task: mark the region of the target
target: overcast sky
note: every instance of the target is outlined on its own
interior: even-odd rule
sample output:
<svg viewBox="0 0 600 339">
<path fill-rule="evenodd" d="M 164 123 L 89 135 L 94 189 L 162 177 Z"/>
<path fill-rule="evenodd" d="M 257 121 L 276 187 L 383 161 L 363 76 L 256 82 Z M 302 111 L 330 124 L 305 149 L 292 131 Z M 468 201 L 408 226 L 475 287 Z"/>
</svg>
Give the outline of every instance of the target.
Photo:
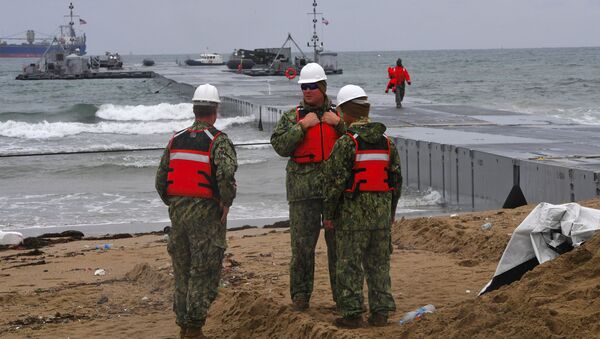
<svg viewBox="0 0 600 339">
<path fill-rule="evenodd" d="M 329 51 L 361 51 L 451 49 L 600 46 L 600 0 L 318 0 L 318 9 L 329 22 L 327 26 L 319 24 L 318 32 Z M 170 0 L 74 0 L 75 12 L 88 23 L 75 28 L 88 34 L 88 54 L 99 54 L 105 51 L 114 51 L 123 54 L 180 54 L 210 51 L 227 53 L 236 48 L 280 47 L 289 32 L 304 49 L 312 34 L 312 18 L 305 13 L 312 12 L 312 0 Z M 67 14 L 69 1 L 57 0 L 0 0 L 0 36 L 5 36 L 31 29 L 46 33 L 55 33 L 58 25 L 68 22 L 63 16 Z"/>
</svg>

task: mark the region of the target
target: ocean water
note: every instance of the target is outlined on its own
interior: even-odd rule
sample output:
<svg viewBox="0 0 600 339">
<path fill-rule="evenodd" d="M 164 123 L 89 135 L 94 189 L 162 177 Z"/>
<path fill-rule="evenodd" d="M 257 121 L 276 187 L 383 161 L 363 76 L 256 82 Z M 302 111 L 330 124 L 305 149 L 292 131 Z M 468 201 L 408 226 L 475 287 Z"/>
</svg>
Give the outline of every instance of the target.
<svg viewBox="0 0 600 339">
<path fill-rule="evenodd" d="M 374 52 L 340 52 L 339 63 L 345 74 L 329 77 L 328 82 L 333 89 L 351 83 L 364 87 L 374 105 L 394 105 L 393 95 L 383 93 L 387 82 L 387 67 L 401 56 L 413 79 L 413 85 L 407 89 L 406 103 L 440 103 L 463 104 L 565 118 L 584 124 L 600 124 L 600 48 L 569 48 L 565 49 L 538 49 Z M 0 59 L 0 155 L 31 153 L 150 148 L 164 147 L 173 131 L 188 126 L 192 119 L 190 99 L 149 79 L 117 79 L 70 81 L 14 81 L 23 64 L 35 61 L 31 59 Z M 167 209 L 154 191 L 154 176 L 162 151 L 123 151 L 125 152 L 17 157 L 0 157 L 0 230 L 57 227 L 96 227 L 107 224 L 123 225 L 124 232 L 130 224 L 168 223 Z M 269 145 L 238 147 L 238 196 L 230 213 L 230 220 L 241 222 L 250 219 L 287 217 L 287 203 L 285 199 L 285 159 L 278 157 Z M 237 116 L 235 112 L 225 112 L 216 124 L 237 143 L 268 142 L 270 135 L 255 128 L 252 117 Z M 400 201 L 398 214 L 437 213 L 452 210 L 435 191 L 416 192 L 407 190 Z M 152 70 L 159 73 L 180 70 L 175 62 L 186 57 L 180 55 L 124 56 L 125 67 L 142 68 L 140 60 L 149 56 L 157 62 Z M 231 82 L 221 94 L 236 93 L 236 82 Z M 221 70 L 215 68 L 206 80 L 218 78 Z"/>
</svg>

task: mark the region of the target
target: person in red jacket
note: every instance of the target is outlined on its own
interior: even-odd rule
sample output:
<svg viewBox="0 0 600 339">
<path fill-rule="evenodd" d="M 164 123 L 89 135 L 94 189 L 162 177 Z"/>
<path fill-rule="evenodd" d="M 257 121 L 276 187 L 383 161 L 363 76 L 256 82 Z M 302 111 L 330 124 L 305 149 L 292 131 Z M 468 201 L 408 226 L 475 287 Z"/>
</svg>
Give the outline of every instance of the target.
<svg viewBox="0 0 600 339">
<path fill-rule="evenodd" d="M 395 86 L 392 91 L 395 92 L 396 107 L 401 109 L 405 91 L 405 83 L 408 83 L 408 85 L 411 85 L 411 80 L 408 71 L 404 68 L 402 64 L 402 59 L 398 58 L 396 63 L 396 67 L 394 67 L 392 73 L 388 74 L 395 80 Z M 387 88 L 386 91 L 387 94 Z"/>
</svg>

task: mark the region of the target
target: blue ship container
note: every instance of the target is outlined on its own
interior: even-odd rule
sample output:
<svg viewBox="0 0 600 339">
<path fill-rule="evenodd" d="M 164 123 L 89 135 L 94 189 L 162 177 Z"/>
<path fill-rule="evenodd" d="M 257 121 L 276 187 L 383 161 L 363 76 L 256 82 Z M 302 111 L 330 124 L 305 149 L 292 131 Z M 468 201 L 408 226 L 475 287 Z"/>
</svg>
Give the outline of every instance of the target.
<svg viewBox="0 0 600 339">
<path fill-rule="evenodd" d="M 28 58 L 32 58 L 41 57 L 51 44 L 48 43 L 46 44 L 0 44 L 0 57 Z M 86 47 L 85 43 L 83 44 L 75 44 L 71 46 L 73 51 L 78 48 L 79 50 L 79 54 L 82 55 L 86 54 Z M 58 49 L 58 45 L 53 45 L 50 50 Z"/>
</svg>

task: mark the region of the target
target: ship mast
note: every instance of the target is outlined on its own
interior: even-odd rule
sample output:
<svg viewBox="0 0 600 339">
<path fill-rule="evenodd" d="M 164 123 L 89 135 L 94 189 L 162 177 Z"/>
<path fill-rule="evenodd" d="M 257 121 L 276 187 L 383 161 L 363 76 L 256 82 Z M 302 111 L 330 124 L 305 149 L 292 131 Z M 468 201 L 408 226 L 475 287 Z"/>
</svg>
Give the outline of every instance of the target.
<svg viewBox="0 0 600 339">
<path fill-rule="evenodd" d="M 313 12 L 311 13 L 307 13 L 308 15 L 313 14 L 313 35 L 311 39 L 313 49 L 314 53 L 314 57 L 313 60 L 318 63 L 318 59 L 319 53 L 323 51 L 323 44 L 321 41 L 319 44 L 319 38 L 317 34 L 317 14 L 324 14 L 322 13 L 316 12 L 317 3 L 316 0 L 313 0 Z M 310 43 L 306 43 L 310 47 Z"/>
<path fill-rule="evenodd" d="M 76 37 L 73 18 L 76 18 L 80 16 L 74 15 L 73 16 L 73 11 L 74 7 L 72 3 L 73 2 L 71 2 L 68 8 L 70 9 L 70 14 L 64 16 L 69 18 L 69 22 L 67 27 L 67 25 L 62 25 L 60 26 L 61 30 L 61 35 L 63 35 L 67 34 L 69 38 L 70 44 L 74 44 Z M 62 28 L 68 29 L 68 32 L 64 32 Z"/>
<path fill-rule="evenodd" d="M 69 6 L 70 12 L 70 23 L 69 21 L 70 29 L 70 40 L 72 44 L 74 40 L 74 28 L 73 15 L 73 11 L 74 5 L 73 7 L 72 1 Z"/>
</svg>

